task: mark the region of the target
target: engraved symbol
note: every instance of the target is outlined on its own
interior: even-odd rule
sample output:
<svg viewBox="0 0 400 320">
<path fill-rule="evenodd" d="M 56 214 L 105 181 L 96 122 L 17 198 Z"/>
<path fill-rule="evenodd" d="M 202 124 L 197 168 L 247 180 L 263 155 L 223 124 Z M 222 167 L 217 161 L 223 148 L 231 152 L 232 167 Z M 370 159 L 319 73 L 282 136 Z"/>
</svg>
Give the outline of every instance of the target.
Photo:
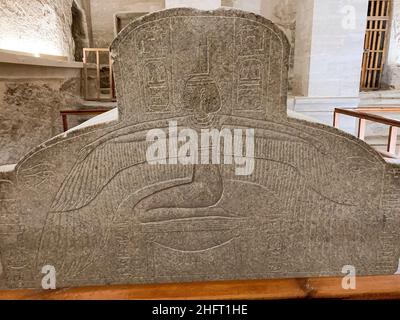
<svg viewBox="0 0 400 320">
<path fill-rule="evenodd" d="M 241 63 L 239 68 L 240 70 L 240 80 L 243 81 L 261 80 L 261 76 L 262 72 L 261 73 L 262 67 L 261 62 L 258 61 L 254 59 L 248 59 L 250 60 L 246 60 Z"/>
<path fill-rule="evenodd" d="M 183 94 L 183 101 L 185 110 L 190 110 L 194 112 L 193 118 L 196 123 L 203 125 L 207 125 L 213 120 L 214 114 L 221 110 L 221 100 L 218 88 L 213 80 L 207 76 L 194 76 L 187 81 Z"/>
<path fill-rule="evenodd" d="M 143 62 L 143 68 L 141 76 L 143 80 L 143 87 L 142 87 L 146 112 L 154 113 L 163 112 L 168 112 L 171 98 L 171 87 L 170 83 L 171 79 L 170 72 L 171 67 L 167 57 L 170 52 L 171 44 L 169 34 L 169 29 L 167 24 L 147 26 L 138 33 L 136 42 L 138 54 Z"/>
<path fill-rule="evenodd" d="M 201 35 L 197 49 L 197 61 L 195 69 L 186 83 L 183 92 L 183 104 L 185 109 L 195 112 L 194 113 L 192 118 L 195 123 L 202 125 L 208 125 L 214 120 L 214 114 L 221 110 L 221 97 L 217 86 L 214 80 L 210 76 L 209 42 L 208 38 L 205 34 Z"/>
<path fill-rule="evenodd" d="M 195 72 L 192 74 L 204 74 L 208 75 L 210 70 L 209 61 L 209 41 L 206 35 L 202 35 L 197 48 L 197 62 Z"/>
<path fill-rule="evenodd" d="M 243 26 L 240 32 L 240 40 L 241 50 L 243 54 L 248 53 L 263 53 L 264 49 L 264 30 L 257 26 L 249 25 L 245 25 L 247 26 Z"/>
<path fill-rule="evenodd" d="M 160 26 L 153 26 L 145 29 L 139 33 L 137 42 L 138 50 L 141 55 L 158 57 L 163 56 L 167 53 L 169 49 L 167 32 Z"/>
<path fill-rule="evenodd" d="M 151 61 L 146 64 L 145 68 L 145 72 L 146 84 L 145 91 L 147 103 L 148 108 L 152 111 L 165 111 L 168 107 L 170 98 L 168 80 L 168 76 L 166 68 L 162 61 Z"/>
<path fill-rule="evenodd" d="M 240 62 L 239 65 L 239 79 L 237 99 L 237 108 L 241 110 L 251 110 L 249 111 L 260 110 L 262 107 L 262 96 L 263 72 L 263 68 L 262 64 L 259 60 L 253 59 L 247 59 Z"/>
<path fill-rule="evenodd" d="M 160 62 L 155 61 L 157 62 L 149 62 L 146 66 L 147 68 L 148 84 L 155 85 L 161 85 L 165 83 L 167 79 L 167 76 L 165 66 Z"/>
</svg>

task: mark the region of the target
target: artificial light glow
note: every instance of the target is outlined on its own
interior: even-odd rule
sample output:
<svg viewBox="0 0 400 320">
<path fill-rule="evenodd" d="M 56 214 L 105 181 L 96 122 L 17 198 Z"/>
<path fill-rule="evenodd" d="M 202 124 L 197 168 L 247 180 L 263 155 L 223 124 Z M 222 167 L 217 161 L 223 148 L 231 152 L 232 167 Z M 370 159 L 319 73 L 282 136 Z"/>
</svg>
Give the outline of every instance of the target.
<svg viewBox="0 0 400 320">
<path fill-rule="evenodd" d="M 49 41 L 44 40 L 40 39 L 13 39 L 3 36 L 5 35 L 0 35 L 0 49 L 19 52 L 28 53 L 32 54 L 36 57 L 40 57 L 40 54 L 58 56 L 62 56 L 63 54 L 61 49 L 57 47 L 57 45 Z"/>
</svg>

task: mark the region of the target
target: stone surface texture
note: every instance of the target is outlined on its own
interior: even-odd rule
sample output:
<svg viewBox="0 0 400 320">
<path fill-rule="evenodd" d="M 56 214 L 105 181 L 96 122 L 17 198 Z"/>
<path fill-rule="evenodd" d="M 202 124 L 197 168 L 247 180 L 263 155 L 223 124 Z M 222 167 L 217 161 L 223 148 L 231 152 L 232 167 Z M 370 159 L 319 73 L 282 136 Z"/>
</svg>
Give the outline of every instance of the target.
<svg viewBox="0 0 400 320">
<path fill-rule="evenodd" d="M 52 55 L 60 55 L 68 57 L 73 61 L 74 53 L 74 42 L 71 34 L 72 16 L 72 11 L 71 11 L 73 0 L 0 0 L 0 49 L 5 49 L 15 51 L 21 51 L 33 53 L 40 53 Z"/>
<path fill-rule="evenodd" d="M 93 41 L 94 47 L 101 47 L 108 48 L 115 36 L 114 31 L 114 14 L 118 12 L 142 12 L 146 13 L 159 10 L 164 9 L 164 0 L 116 0 L 112 1 L 96 0 L 91 0 L 90 3 L 91 19 L 92 23 Z"/>
<path fill-rule="evenodd" d="M 118 283 L 150 283 L 204 280 L 270 278 L 341 275 L 343 265 L 355 265 L 358 275 L 394 274 L 400 255 L 400 216 L 399 207 L 400 168 L 386 163 L 364 142 L 333 128 L 288 117 L 286 113 L 287 79 L 290 46 L 283 32 L 271 22 L 260 16 L 236 10 L 199 11 L 192 9 L 172 9 L 148 15 L 131 23 L 112 44 L 119 106 L 119 121 L 70 132 L 43 143 L 20 161 L 14 170 L 0 173 L 0 248 L 2 269 L 1 288 L 41 287 L 42 266 L 51 265 L 57 269 L 57 287 Z M 146 134 L 150 128 L 167 128 L 169 120 L 176 120 L 181 128 L 253 128 L 255 132 L 255 170 L 250 176 L 236 176 L 233 165 L 151 165 L 146 162 Z M 198 110 L 208 110 L 208 122 L 198 122 Z"/>
</svg>

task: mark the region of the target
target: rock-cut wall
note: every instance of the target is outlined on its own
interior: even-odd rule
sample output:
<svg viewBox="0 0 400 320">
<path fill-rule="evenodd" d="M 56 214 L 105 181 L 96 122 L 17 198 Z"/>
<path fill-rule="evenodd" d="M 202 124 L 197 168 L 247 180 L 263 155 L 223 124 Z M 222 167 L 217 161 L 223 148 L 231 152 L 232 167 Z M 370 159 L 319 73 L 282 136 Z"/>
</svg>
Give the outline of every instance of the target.
<svg viewBox="0 0 400 320">
<path fill-rule="evenodd" d="M 74 42 L 71 34 L 72 16 L 71 6 L 74 0 L 0 0 L 0 49 L 25 52 L 67 56 L 72 60 L 74 53 Z"/>
</svg>

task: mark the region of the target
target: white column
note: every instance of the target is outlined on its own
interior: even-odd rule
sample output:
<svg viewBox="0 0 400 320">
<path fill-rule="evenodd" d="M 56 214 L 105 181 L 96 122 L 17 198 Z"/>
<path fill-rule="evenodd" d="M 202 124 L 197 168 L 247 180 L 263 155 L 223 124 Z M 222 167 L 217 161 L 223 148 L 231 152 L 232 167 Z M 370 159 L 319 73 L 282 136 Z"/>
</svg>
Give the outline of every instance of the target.
<svg viewBox="0 0 400 320">
<path fill-rule="evenodd" d="M 165 0 L 165 8 L 167 9 L 171 8 L 184 7 L 190 7 L 203 10 L 213 10 L 218 8 L 221 7 L 221 0 Z"/>
<path fill-rule="evenodd" d="M 318 116 L 321 122 L 331 124 L 332 117 L 330 113 L 335 106 L 348 107 L 358 106 L 361 68 L 365 33 L 367 14 L 368 0 L 303 0 L 298 2 L 297 9 L 296 41 L 294 71 L 293 93 L 296 97 L 295 102 L 295 111 L 308 113 L 319 112 L 314 115 Z"/>
</svg>

